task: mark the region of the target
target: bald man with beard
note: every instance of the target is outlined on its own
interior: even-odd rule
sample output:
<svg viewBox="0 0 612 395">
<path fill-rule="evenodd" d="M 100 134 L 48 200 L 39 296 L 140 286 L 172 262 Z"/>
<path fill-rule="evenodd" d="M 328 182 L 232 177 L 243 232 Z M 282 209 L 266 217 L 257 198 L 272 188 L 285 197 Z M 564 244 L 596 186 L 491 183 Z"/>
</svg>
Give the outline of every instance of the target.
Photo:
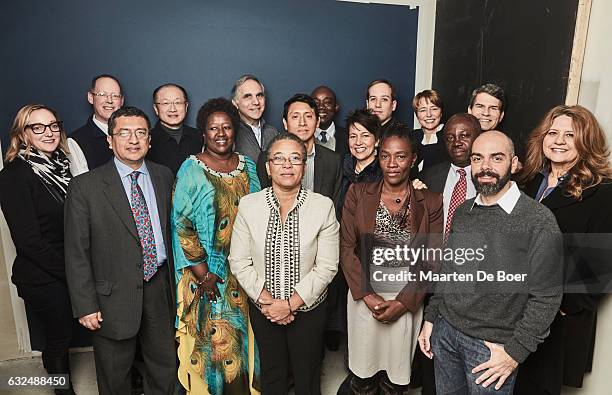
<svg viewBox="0 0 612 395">
<path fill-rule="evenodd" d="M 456 209 L 446 249 L 458 253 L 468 248 L 481 250 L 481 257 L 460 262 L 456 257 L 443 261 L 434 293 L 425 309 L 423 327 L 418 338 L 420 349 L 428 358 L 434 361 L 436 392 L 440 394 L 512 394 L 518 365 L 526 359 L 549 334 L 549 327 L 559 308 L 562 295 L 562 235 L 551 211 L 522 192 L 510 178 L 519 166 L 511 138 L 498 131 L 488 131 L 480 134 L 474 141 L 470 155 L 471 175 L 477 194 L 475 198 L 467 200 Z M 507 273 L 512 273 L 512 280 L 507 277 Z"/>
</svg>

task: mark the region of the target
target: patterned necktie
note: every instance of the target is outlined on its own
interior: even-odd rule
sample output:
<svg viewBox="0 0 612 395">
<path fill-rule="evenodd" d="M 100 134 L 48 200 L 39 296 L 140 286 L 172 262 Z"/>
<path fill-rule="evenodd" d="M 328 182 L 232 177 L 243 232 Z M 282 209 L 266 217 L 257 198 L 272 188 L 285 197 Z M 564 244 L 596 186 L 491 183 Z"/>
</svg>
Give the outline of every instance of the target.
<svg viewBox="0 0 612 395">
<path fill-rule="evenodd" d="M 460 176 L 459 180 L 457 182 L 454 187 L 449 206 L 445 228 L 444 233 L 444 245 L 447 242 L 451 227 L 453 216 L 455 211 L 457 207 L 465 201 L 466 197 L 467 188 L 466 171 L 463 169 L 458 169 L 457 172 Z"/>
<path fill-rule="evenodd" d="M 320 137 L 319 135 L 320 140 L 323 144 L 327 143 L 328 139 L 327 136 L 327 132 L 322 130 L 320 133 Z"/>
<path fill-rule="evenodd" d="M 143 252 L 143 264 L 144 280 L 149 281 L 157 271 L 157 254 L 154 234 L 151 220 L 149 212 L 143 192 L 137 182 L 140 172 L 135 171 L 130 173 L 131 181 L 131 206 Z"/>
</svg>

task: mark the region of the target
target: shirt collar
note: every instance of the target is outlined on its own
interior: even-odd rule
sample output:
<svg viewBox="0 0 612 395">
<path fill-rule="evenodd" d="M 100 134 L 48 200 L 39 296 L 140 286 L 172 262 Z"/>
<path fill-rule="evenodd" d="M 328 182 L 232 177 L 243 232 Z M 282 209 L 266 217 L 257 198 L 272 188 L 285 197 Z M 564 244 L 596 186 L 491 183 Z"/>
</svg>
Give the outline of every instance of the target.
<svg viewBox="0 0 612 395">
<path fill-rule="evenodd" d="M 315 143 L 313 145 L 312 153 L 308 154 L 307 152 L 307 160 L 310 159 L 314 159 L 316 152 L 316 140 Z"/>
<path fill-rule="evenodd" d="M 471 177 L 471 165 L 469 165 L 465 167 L 459 167 L 451 163 L 451 168 L 453 172 L 454 173 L 458 176 L 460 175 L 456 172 L 460 169 L 464 169 L 466 173 L 466 177 Z"/>
<path fill-rule="evenodd" d="M 330 125 L 327 129 L 322 129 L 318 127 L 316 128 L 315 135 L 316 138 L 319 139 L 319 137 L 322 131 L 325 131 L 327 135 L 327 138 L 333 137 L 335 134 L 335 132 L 336 130 L 334 121 L 332 121 Z"/>
<path fill-rule="evenodd" d="M 108 124 L 104 123 L 100 121 L 93 115 L 92 118 L 94 123 L 102 132 L 108 136 L 109 135 L 108 130 Z"/>
<path fill-rule="evenodd" d="M 261 130 L 263 127 L 264 123 L 263 119 L 259 119 L 257 125 L 252 125 L 247 123 L 248 126 L 253 130 L 261 131 Z"/>
<path fill-rule="evenodd" d="M 521 194 L 519 189 L 517 185 L 514 181 L 508 181 L 511 183 L 511 187 L 509 189 L 496 203 L 498 205 L 508 214 L 512 214 L 511 213 L 519 199 Z M 480 193 L 478 194 L 475 199 L 472 205 L 471 210 L 476 205 L 486 206 L 482 202 Z"/>
<path fill-rule="evenodd" d="M 550 170 L 547 166 L 540 171 L 540 175 L 541 173 L 547 181 L 549 174 L 550 176 Z M 570 173 L 566 173 L 557 178 L 558 182 L 558 185 L 565 181 L 567 178 L 569 174 Z"/>
<path fill-rule="evenodd" d="M 121 178 L 123 178 L 128 177 L 132 172 L 137 171 L 148 176 L 149 174 L 148 169 L 145 162 L 143 160 L 143 162 L 139 169 L 135 170 L 130 167 L 122 162 L 116 157 L 113 158 L 114 162 L 117 169 Z"/>
</svg>

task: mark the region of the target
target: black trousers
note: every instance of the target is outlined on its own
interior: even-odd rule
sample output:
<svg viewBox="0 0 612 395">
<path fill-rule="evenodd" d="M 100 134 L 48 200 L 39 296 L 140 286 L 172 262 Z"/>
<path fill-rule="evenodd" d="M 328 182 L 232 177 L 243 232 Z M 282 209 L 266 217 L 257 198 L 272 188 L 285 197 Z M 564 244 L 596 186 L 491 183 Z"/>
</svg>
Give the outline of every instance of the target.
<svg viewBox="0 0 612 395">
<path fill-rule="evenodd" d="M 130 371 L 133 365 L 138 344 L 140 347 L 144 368 L 143 376 L 144 394 L 173 394 L 177 373 L 173 318 L 171 317 L 167 294 L 169 291 L 166 283 L 167 273 L 164 265 L 160 271 L 148 282 L 144 282 L 142 316 L 138 334 L 131 338 L 119 340 L 108 338 L 94 333 L 93 340 L 95 364 L 99 393 L 103 395 L 119 395 L 130 394 L 131 380 Z"/>
<path fill-rule="evenodd" d="M 18 292 L 30 310 L 44 326 L 46 339 L 46 343 L 42 355 L 43 364 L 48 373 L 69 373 L 68 351 L 72 336 L 74 322 L 67 285 L 59 280 L 48 284 L 36 286 L 24 285 L 18 285 Z"/>
<path fill-rule="evenodd" d="M 319 395 L 323 344 L 323 336 L 327 315 L 327 301 L 324 301 L 311 311 L 298 313 L 293 322 L 285 326 L 270 322 L 253 303 L 249 302 L 250 319 L 258 346 L 261 365 L 261 373 L 262 395 L 286 395 L 289 389 L 288 384 L 288 377 L 290 368 L 294 378 L 296 395 Z"/>
<path fill-rule="evenodd" d="M 372 377 L 366 378 L 361 378 L 351 373 L 350 390 L 349 394 L 354 395 L 407 395 L 410 391 L 409 385 L 398 385 L 391 382 L 386 372 L 387 371 L 380 371 Z"/>
</svg>

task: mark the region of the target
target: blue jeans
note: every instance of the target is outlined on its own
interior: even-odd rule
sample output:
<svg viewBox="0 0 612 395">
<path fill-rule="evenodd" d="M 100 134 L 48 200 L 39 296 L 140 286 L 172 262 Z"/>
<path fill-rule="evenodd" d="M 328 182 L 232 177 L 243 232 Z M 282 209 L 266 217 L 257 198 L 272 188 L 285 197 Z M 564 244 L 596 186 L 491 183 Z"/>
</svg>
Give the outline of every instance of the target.
<svg viewBox="0 0 612 395">
<path fill-rule="evenodd" d="M 484 371 L 479 372 L 475 374 L 471 373 L 472 368 L 490 360 L 490 349 L 484 344 L 484 340 L 471 337 L 464 334 L 452 326 L 439 315 L 435 320 L 430 341 L 434 357 L 434 363 L 436 390 L 438 395 L 455 394 L 512 394 L 517 371 L 508 377 L 503 385 L 499 390 L 495 389 L 496 381 L 485 388 L 481 385 L 476 384 L 476 380 Z"/>
</svg>

